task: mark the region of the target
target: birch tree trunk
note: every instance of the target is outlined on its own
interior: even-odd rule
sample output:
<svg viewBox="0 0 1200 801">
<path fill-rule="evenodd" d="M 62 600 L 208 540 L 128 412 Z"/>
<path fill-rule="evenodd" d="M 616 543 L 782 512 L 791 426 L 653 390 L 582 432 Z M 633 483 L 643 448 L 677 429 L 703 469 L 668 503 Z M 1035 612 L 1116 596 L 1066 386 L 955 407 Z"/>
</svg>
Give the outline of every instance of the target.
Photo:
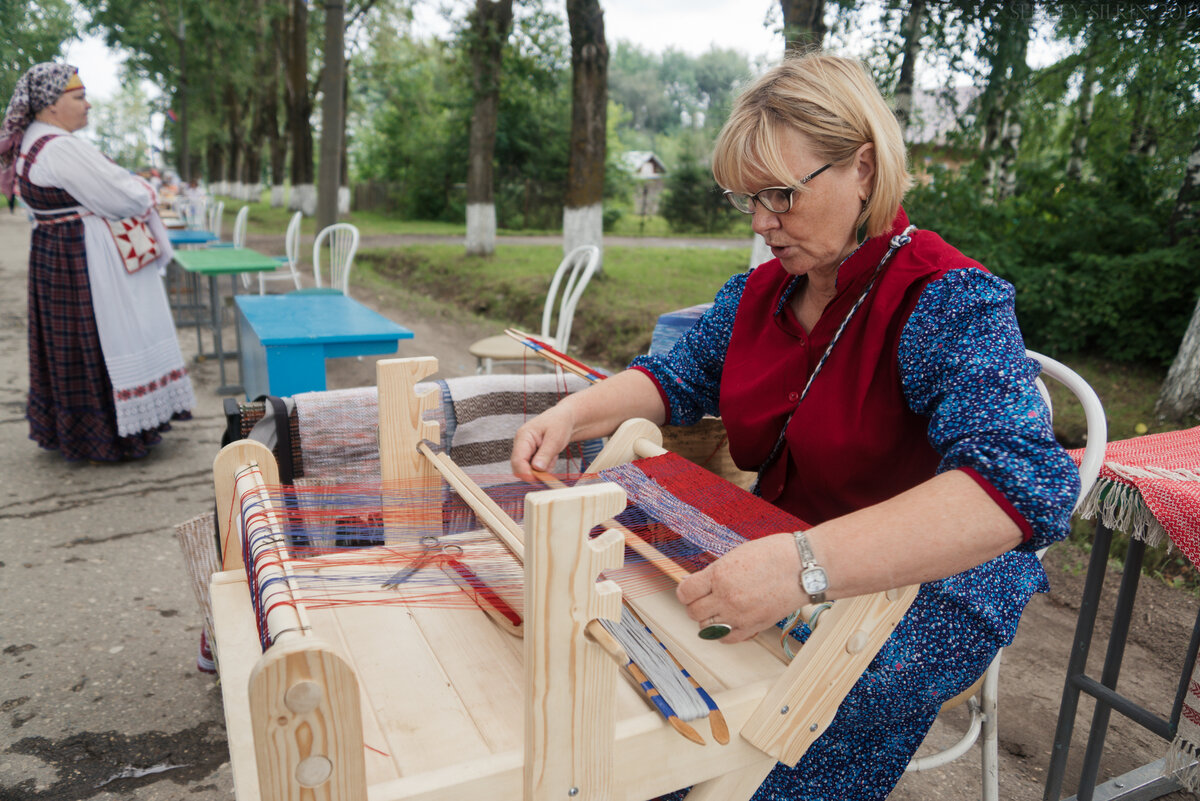
<svg viewBox="0 0 1200 801">
<path fill-rule="evenodd" d="M 1160 392 L 1155 411 L 1159 416 L 1179 422 L 1200 417 L 1200 300 L 1198 300 L 1186 332 Z M 1184 178 L 1169 225 L 1170 243 L 1175 246 L 1186 238 L 1200 239 L 1200 231 L 1197 227 L 1197 205 L 1200 201 L 1200 134 L 1189 158 Z"/>
<path fill-rule="evenodd" d="M 984 175 L 982 179 L 982 200 L 985 204 L 1010 195 L 1016 190 L 1015 163 L 1019 150 L 1022 128 L 1019 112 L 1020 99 L 1029 73 L 1026 57 L 1031 30 L 1031 17 L 1019 14 L 1000 18 L 995 48 L 990 55 L 991 70 L 983 97 L 984 126 L 981 147 L 984 163 Z"/>
<path fill-rule="evenodd" d="M 915 62 L 919 51 L 925 11 L 925 0 L 912 0 L 902 26 L 905 38 L 901 58 L 900 70 L 895 92 L 895 113 L 903 133 L 907 134 L 907 128 L 911 120 L 913 97 L 913 88 L 915 72 Z"/>
<path fill-rule="evenodd" d="M 603 196 L 606 155 L 607 111 L 607 71 L 609 55 L 605 37 L 603 13 L 597 0 L 566 0 L 572 52 L 572 117 L 568 171 L 563 223 L 564 253 L 584 244 L 603 245 Z"/>
<path fill-rule="evenodd" d="M 1177 422 L 1194 422 L 1200 415 L 1200 299 L 1198 301 L 1176 356 L 1168 372 L 1155 407 L 1156 416 Z"/>
<path fill-rule="evenodd" d="M 470 20 L 468 47 L 472 76 L 473 110 L 470 124 L 466 219 L 467 223 L 466 248 L 468 255 L 489 256 L 495 252 L 496 222 L 493 189 L 493 162 L 500 90 L 500 71 L 504 45 L 510 35 L 513 19 L 513 0 L 477 0 Z"/>
<path fill-rule="evenodd" d="M 1088 135 L 1094 108 L 1096 73 L 1096 67 L 1093 54 L 1089 45 L 1089 53 L 1085 63 L 1084 76 L 1076 106 L 1077 112 L 1070 152 L 1066 170 L 1067 178 L 1072 181 L 1081 180 L 1087 145 Z"/>
<path fill-rule="evenodd" d="M 1003 122 L 997 162 L 997 176 L 995 189 L 997 198 L 1002 199 L 1012 196 L 1016 190 L 1016 163 L 1019 152 L 1023 127 L 1020 112 L 1020 101 L 1026 85 L 1029 71 L 1026 59 L 1027 55 L 1030 30 L 1029 21 L 1025 17 L 1014 32 L 1014 53 L 1006 86 Z"/>
</svg>

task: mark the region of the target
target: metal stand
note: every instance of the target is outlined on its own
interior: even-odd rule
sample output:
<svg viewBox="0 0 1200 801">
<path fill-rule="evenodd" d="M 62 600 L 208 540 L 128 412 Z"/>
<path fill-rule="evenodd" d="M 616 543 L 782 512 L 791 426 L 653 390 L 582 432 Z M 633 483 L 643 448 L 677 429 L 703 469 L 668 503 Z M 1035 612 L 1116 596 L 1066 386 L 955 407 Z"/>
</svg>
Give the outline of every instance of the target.
<svg viewBox="0 0 1200 801">
<path fill-rule="evenodd" d="M 1200 643 L 1200 612 L 1195 623 L 1169 720 L 1160 717 L 1116 692 L 1146 545 L 1143 541 L 1131 539 L 1127 552 L 1105 659 L 1099 682 L 1085 673 L 1112 541 L 1112 531 L 1098 521 L 1066 678 L 1043 801 L 1059 801 L 1081 691 L 1093 697 L 1096 703 L 1085 751 L 1077 795 L 1066 801 L 1147 801 L 1180 789 L 1180 785 L 1162 774 L 1162 759 L 1098 786 L 1096 782 L 1108 724 L 1113 710 L 1170 742 L 1174 736 Z"/>
</svg>

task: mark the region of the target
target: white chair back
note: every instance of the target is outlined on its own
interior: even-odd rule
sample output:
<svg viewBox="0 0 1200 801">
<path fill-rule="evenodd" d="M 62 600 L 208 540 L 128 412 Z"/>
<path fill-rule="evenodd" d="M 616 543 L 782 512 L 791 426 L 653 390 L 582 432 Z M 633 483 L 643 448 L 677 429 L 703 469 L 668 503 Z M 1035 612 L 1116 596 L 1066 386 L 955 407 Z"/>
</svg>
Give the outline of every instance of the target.
<svg viewBox="0 0 1200 801">
<path fill-rule="evenodd" d="M 208 204 L 204 198 L 189 198 L 180 196 L 175 199 L 174 204 L 187 230 L 207 230 L 208 222 Z"/>
<path fill-rule="evenodd" d="M 583 292 L 600 263 L 600 248 L 594 245 L 582 245 L 567 253 L 556 270 L 545 301 L 540 332 L 543 339 L 552 338 L 559 352 L 567 352 L 575 310 Z M 558 308 L 557 321 L 552 332 L 553 317 L 556 304 Z M 559 289 L 562 297 L 559 301 Z"/>
<path fill-rule="evenodd" d="M 301 279 L 298 267 L 301 227 L 303 213 L 298 211 L 293 214 L 285 233 L 285 263 L 287 271 L 278 270 L 270 273 L 262 272 L 257 273 L 260 295 L 267 294 L 266 290 L 268 282 L 280 280 L 290 280 L 297 291 L 301 288 Z M 249 274 L 242 274 L 245 287 L 249 287 Z"/>
<path fill-rule="evenodd" d="M 236 215 L 232 232 L 231 241 L 235 248 L 245 248 L 246 233 L 249 209 L 249 205 L 243 205 Z"/>
<path fill-rule="evenodd" d="M 316 237 L 313 247 L 313 268 L 315 284 L 318 288 L 323 287 L 321 262 L 323 249 L 327 252 L 327 259 L 329 266 L 329 286 L 348 295 L 349 276 L 357 249 L 360 237 L 357 227 L 349 223 L 335 223 L 322 230 Z"/>
<path fill-rule="evenodd" d="M 206 229 L 215 235 L 218 242 L 221 237 L 222 230 L 224 205 L 223 201 L 216 201 L 208 205 Z"/>
</svg>

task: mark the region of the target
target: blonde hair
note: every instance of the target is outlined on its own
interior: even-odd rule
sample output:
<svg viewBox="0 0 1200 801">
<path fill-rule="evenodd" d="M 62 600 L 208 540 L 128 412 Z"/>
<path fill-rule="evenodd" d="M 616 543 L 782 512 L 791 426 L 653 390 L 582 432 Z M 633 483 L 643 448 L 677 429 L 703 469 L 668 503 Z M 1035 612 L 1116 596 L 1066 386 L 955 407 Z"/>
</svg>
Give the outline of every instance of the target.
<svg viewBox="0 0 1200 801">
<path fill-rule="evenodd" d="M 788 59 L 756 80 L 738 99 L 716 142 L 712 164 L 715 181 L 724 188 L 748 193 L 762 187 L 751 183 L 765 176 L 794 187 L 801 178 L 783 159 L 783 136 L 791 130 L 802 134 L 812 146 L 818 161 L 838 165 L 848 162 L 863 144 L 874 144 L 875 170 L 872 189 L 855 226 L 865 227 L 868 238 L 888 232 L 911 181 L 906 164 L 906 153 L 899 123 L 864 67 L 856 60 L 818 53 Z"/>
</svg>

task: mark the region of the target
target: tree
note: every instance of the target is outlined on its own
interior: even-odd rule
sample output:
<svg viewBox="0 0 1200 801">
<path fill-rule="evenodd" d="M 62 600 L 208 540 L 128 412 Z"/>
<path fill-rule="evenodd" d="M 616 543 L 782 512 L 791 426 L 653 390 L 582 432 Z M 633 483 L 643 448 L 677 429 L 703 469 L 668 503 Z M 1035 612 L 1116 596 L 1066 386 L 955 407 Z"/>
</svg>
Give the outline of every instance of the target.
<svg viewBox="0 0 1200 801">
<path fill-rule="evenodd" d="M 984 10 L 992 12 L 983 18 L 989 32 L 983 53 L 990 67 L 987 86 L 981 99 L 984 123 L 981 149 L 984 160 L 983 195 L 984 201 L 1012 196 L 1016 190 L 1016 161 L 1019 153 L 1022 130 L 1020 102 L 1029 74 L 1027 55 L 1034 6 L 1023 1 L 1010 10 L 1002 6 Z"/>
<path fill-rule="evenodd" d="M 98 139 L 100 148 L 109 158 L 130 169 L 150 167 L 150 104 L 140 81 L 124 82 L 118 91 L 111 99 L 104 101 L 94 101 L 90 127 L 93 135 Z"/>
<path fill-rule="evenodd" d="M 1177 421 L 1183 421 L 1189 417 L 1200 416 L 1200 300 L 1198 300 L 1188 327 L 1162 387 L 1156 405 L 1156 415 Z M 1195 224 L 1198 217 L 1197 206 L 1200 202 L 1200 136 L 1198 136 L 1186 167 L 1184 179 L 1175 203 L 1168 229 L 1171 244 L 1177 244 L 1187 239 L 1200 240 L 1200 233 Z"/>
<path fill-rule="evenodd" d="M 308 31 L 308 10 L 306 0 L 291 0 L 286 39 L 284 71 L 285 79 L 285 105 L 291 150 L 291 193 L 288 209 L 302 211 L 307 217 L 315 213 L 315 199 L 312 128 L 309 124 L 313 103 L 309 88 L 308 64 L 309 56 Z"/>
<path fill-rule="evenodd" d="M 608 50 L 604 32 L 603 13 L 597 0 L 567 0 L 568 21 L 571 37 L 572 65 L 572 108 L 569 163 L 563 218 L 564 253 L 584 244 L 601 245 L 604 180 L 606 159 Z"/>
<path fill-rule="evenodd" d="M 79 36 L 68 0 L 5 0 L 0 6 L 0 29 L 6 33 L 0 38 L 0 97 L 5 103 L 12 94 L 17 80 L 34 64 L 52 60 L 60 55 L 61 45 Z M 86 82 L 87 76 L 81 78 Z"/>
<path fill-rule="evenodd" d="M 902 27 L 904 39 L 901 55 L 900 69 L 895 91 L 895 113 L 902 131 L 906 130 L 911 118 L 916 57 L 919 52 L 925 13 L 925 0 L 911 0 Z"/>
<path fill-rule="evenodd" d="M 828 29 L 824 21 L 825 0 L 780 0 L 783 18 L 783 29 L 785 44 L 785 56 L 821 49 Z"/>
<path fill-rule="evenodd" d="M 513 21 L 513 0 L 476 0 L 474 11 L 470 18 L 467 42 L 470 65 L 473 108 L 470 124 L 467 181 L 467 200 L 466 215 L 467 225 L 466 250 L 469 255 L 492 255 L 495 249 L 496 217 L 493 195 L 493 161 L 498 117 L 502 58 L 505 42 L 509 37 Z"/>
<path fill-rule="evenodd" d="M 344 43 L 345 7 L 341 0 L 325 0 L 324 41 L 324 66 L 322 78 L 322 126 L 320 154 L 320 176 L 317 201 L 317 226 L 319 231 L 337 221 L 344 122 L 344 80 L 346 76 Z"/>
<path fill-rule="evenodd" d="M 209 38 L 204 4 L 197 0 L 181 0 L 177 3 L 146 3 L 139 0 L 79 0 L 81 4 L 92 13 L 91 29 L 103 31 L 108 46 L 126 49 L 133 54 L 127 63 L 127 69 L 150 78 L 160 85 L 174 89 L 172 106 L 177 120 L 175 124 L 176 168 L 185 182 L 191 177 L 189 94 L 189 32 L 201 39 Z"/>
</svg>

